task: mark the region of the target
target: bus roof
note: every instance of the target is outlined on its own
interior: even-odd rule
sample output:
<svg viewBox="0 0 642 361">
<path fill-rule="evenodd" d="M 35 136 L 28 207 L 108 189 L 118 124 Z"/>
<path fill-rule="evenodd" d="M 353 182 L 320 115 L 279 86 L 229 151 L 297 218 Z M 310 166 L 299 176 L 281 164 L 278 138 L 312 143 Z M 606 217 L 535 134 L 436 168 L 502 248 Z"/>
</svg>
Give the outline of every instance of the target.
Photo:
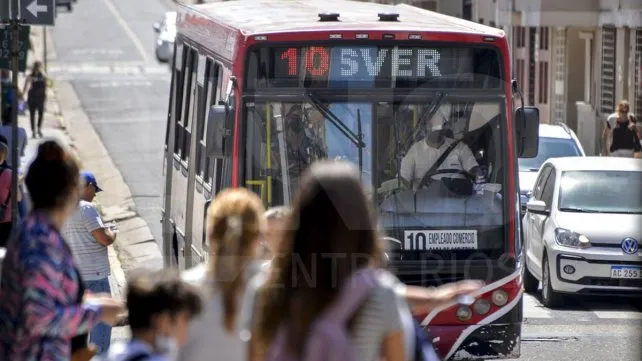
<svg viewBox="0 0 642 361">
<path fill-rule="evenodd" d="M 237 30 L 243 37 L 261 34 L 315 31 L 330 31 L 351 30 L 374 31 L 378 30 L 459 33 L 484 36 L 505 37 L 503 30 L 403 4 L 397 5 L 390 5 L 348 0 L 234 0 L 195 5 L 184 5 L 179 8 L 179 13 L 189 14 L 190 17 L 207 18 L 230 30 Z M 319 21 L 319 13 L 339 13 L 339 21 Z M 379 21 L 378 13 L 399 13 L 398 21 Z"/>
</svg>

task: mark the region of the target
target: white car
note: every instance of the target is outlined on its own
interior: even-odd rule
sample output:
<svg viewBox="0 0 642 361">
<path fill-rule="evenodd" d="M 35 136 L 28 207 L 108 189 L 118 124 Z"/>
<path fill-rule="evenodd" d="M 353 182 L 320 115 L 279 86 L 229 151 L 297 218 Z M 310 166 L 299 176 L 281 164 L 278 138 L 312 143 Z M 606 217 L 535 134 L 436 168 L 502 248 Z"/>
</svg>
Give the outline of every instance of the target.
<svg viewBox="0 0 642 361">
<path fill-rule="evenodd" d="M 175 38 L 176 36 L 176 12 L 166 12 L 163 18 L 160 22 L 154 23 L 153 28 L 158 35 L 156 41 L 155 52 L 157 59 L 161 62 L 166 62 L 170 61 L 173 55 Z"/>
<path fill-rule="evenodd" d="M 525 211 L 526 203 L 530 196 L 534 185 L 537 174 L 542 164 L 550 158 L 580 156 L 585 156 L 585 153 L 575 133 L 564 123 L 556 124 L 540 124 L 539 129 L 539 140 L 538 155 L 533 158 L 518 158 L 519 176 L 520 198 L 522 213 Z"/>
<path fill-rule="evenodd" d="M 542 284 L 542 303 L 548 307 L 553 307 L 564 303 L 564 294 L 606 295 L 613 296 L 637 295 L 642 292 L 642 256 L 639 250 L 642 231 L 642 159 L 601 157 L 570 157 L 550 159 L 543 164 L 538 174 L 533 193 L 527 204 L 527 208 L 522 222 L 524 239 L 522 249 L 524 268 L 523 284 L 526 292 L 533 293 L 537 291 L 540 280 Z"/>
</svg>

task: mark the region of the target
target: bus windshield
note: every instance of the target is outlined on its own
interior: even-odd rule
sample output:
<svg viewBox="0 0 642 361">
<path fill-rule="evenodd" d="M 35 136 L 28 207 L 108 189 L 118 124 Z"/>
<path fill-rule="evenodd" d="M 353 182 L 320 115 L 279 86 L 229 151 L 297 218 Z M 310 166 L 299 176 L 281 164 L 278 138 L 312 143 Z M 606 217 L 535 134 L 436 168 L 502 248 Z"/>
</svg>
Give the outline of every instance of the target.
<svg viewBox="0 0 642 361">
<path fill-rule="evenodd" d="M 335 101 L 318 104 L 312 99 L 297 101 L 249 101 L 245 103 L 247 127 L 245 186 L 256 190 L 268 205 L 290 204 L 303 171 L 314 161 L 327 158 L 345 160 L 360 165 L 363 181 L 377 207 L 381 224 L 387 235 L 401 241 L 409 254 L 406 258 L 423 253 L 464 256 L 480 252 L 489 255 L 501 254 L 504 248 L 505 203 L 504 126 L 503 100 L 450 100 L 445 97 L 437 102 L 408 103 L 353 101 Z M 357 135 L 361 143 L 351 140 L 350 134 Z M 340 123 L 328 118 L 336 117 Z M 341 130 L 344 125 L 349 131 Z"/>
</svg>

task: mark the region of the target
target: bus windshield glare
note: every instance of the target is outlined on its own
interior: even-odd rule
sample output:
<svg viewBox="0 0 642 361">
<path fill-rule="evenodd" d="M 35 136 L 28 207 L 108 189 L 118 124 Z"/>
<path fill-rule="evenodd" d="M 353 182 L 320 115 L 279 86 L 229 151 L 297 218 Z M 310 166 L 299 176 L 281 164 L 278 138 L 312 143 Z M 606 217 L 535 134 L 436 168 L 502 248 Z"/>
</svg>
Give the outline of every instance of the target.
<svg viewBox="0 0 642 361">
<path fill-rule="evenodd" d="M 481 252 L 490 256 L 501 253 L 504 248 L 502 233 L 505 222 L 502 135 L 505 121 L 501 101 L 450 101 L 446 96 L 435 108 L 432 118 L 422 122 L 421 118 L 429 104 L 374 102 L 334 102 L 322 104 L 353 134 L 361 136 L 362 149 L 312 101 L 289 102 L 271 101 L 246 103 L 247 130 L 246 157 L 246 185 L 264 196 L 269 205 L 290 204 L 302 173 L 312 162 L 325 158 L 346 160 L 361 165 L 363 181 L 379 207 L 381 225 L 388 235 L 402 241 L 406 250 L 424 251 L 449 257 Z M 481 191 L 473 190 L 474 176 L 470 173 L 476 167 L 485 180 Z M 454 147 L 435 170 L 426 175 L 441 153 L 453 143 Z M 441 128 L 439 139 L 434 139 L 435 128 Z"/>
</svg>

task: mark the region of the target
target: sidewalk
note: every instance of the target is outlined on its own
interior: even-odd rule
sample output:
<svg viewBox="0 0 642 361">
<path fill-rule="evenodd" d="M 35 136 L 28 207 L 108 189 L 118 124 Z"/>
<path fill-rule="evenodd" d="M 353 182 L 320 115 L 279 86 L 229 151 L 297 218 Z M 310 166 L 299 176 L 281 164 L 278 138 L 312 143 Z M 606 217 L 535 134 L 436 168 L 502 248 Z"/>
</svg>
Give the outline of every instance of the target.
<svg viewBox="0 0 642 361">
<path fill-rule="evenodd" d="M 114 164 L 87 116 L 71 84 L 66 81 L 58 81 L 54 80 L 54 86 L 48 90 L 48 96 L 42 131 L 45 139 L 54 139 L 67 145 L 74 150 L 83 168 L 91 170 L 96 176 L 100 185 L 105 191 L 98 194 L 96 203 L 104 222 L 116 221 L 120 231 L 114 245 L 108 248 L 112 272 L 110 279 L 112 294 L 116 297 L 122 297 L 126 281 L 125 275 L 129 271 L 143 266 L 147 268 L 158 269 L 163 267 L 163 258 L 159 248 L 144 220 L 137 215 L 131 193 L 118 169 Z M 32 51 L 28 54 L 29 63 L 40 59 L 43 52 L 43 27 L 33 27 L 31 33 Z M 34 156 L 42 139 L 32 139 L 28 115 L 19 117 L 19 125 L 25 128 L 29 137 L 24 159 L 27 161 Z M 127 338 L 129 333 L 128 327 L 119 327 L 112 330 L 112 342 Z M 53 48 L 53 40 L 48 31 L 47 44 L 48 63 L 52 65 L 56 63 L 56 55 Z"/>
</svg>

